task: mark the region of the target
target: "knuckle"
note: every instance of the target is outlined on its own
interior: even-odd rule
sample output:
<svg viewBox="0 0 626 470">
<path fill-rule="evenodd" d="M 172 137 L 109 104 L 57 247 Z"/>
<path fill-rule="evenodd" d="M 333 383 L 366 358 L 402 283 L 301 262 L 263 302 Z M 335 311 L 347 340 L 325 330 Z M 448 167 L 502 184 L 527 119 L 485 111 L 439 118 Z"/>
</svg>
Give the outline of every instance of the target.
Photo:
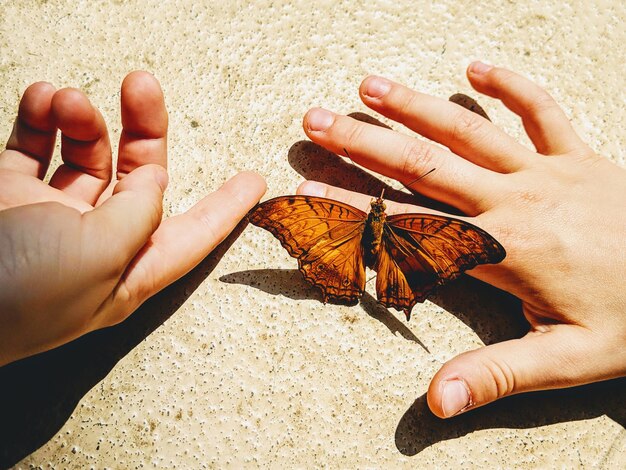
<svg viewBox="0 0 626 470">
<path fill-rule="evenodd" d="M 548 93 L 541 89 L 538 89 L 533 96 L 529 98 L 528 105 L 528 109 L 531 114 L 535 115 L 539 115 L 552 110 L 559 107 L 555 101 Z"/>
<path fill-rule="evenodd" d="M 354 122 L 349 127 L 346 133 L 346 143 L 348 149 L 359 148 L 362 137 L 364 127 L 361 124 Z"/>
<path fill-rule="evenodd" d="M 546 185 L 550 185 L 550 181 L 541 178 L 541 173 L 547 172 L 546 163 L 538 160 L 535 164 L 537 169 L 521 171 L 516 173 L 503 176 L 503 187 L 504 189 L 502 197 L 504 202 L 519 208 L 522 207 L 526 210 L 532 205 L 540 203 L 546 199 L 545 195 Z"/>
<path fill-rule="evenodd" d="M 517 189 L 514 193 L 516 198 L 520 204 L 527 207 L 532 204 L 537 204 L 541 202 L 544 198 L 542 191 L 535 188 L 527 187 Z"/>
<path fill-rule="evenodd" d="M 211 250 L 221 242 L 227 236 L 227 228 L 222 220 L 213 213 L 201 213 L 196 216 L 197 222 L 201 225 L 206 237 L 208 248 Z M 228 207 L 226 211 L 231 213 L 237 210 L 233 207 Z"/>
<path fill-rule="evenodd" d="M 399 109 L 399 115 L 402 117 L 410 117 L 415 115 L 416 110 L 419 106 L 418 102 L 419 95 L 411 90 L 405 89 L 399 93 L 397 99 L 400 103 L 398 107 Z"/>
<path fill-rule="evenodd" d="M 433 163 L 434 157 L 432 148 L 424 142 L 417 140 L 409 140 L 405 145 L 402 152 L 400 168 L 403 176 L 417 177 L 421 175 L 426 167 Z"/>
<path fill-rule="evenodd" d="M 502 89 L 513 88 L 517 87 L 517 84 L 519 80 L 519 75 L 508 70 L 501 68 L 495 67 L 490 71 L 490 76 L 491 80 L 496 87 Z"/>
<path fill-rule="evenodd" d="M 509 70 L 496 68 L 492 70 L 492 88 L 498 92 L 498 95 L 504 95 L 515 96 L 517 101 L 519 101 L 520 110 L 529 115 L 534 116 L 560 108 L 556 102 L 550 94 L 538 85 L 528 80 Z"/>
<path fill-rule="evenodd" d="M 516 391 L 516 385 L 515 376 L 510 366 L 505 361 L 498 361 L 491 359 L 485 361 L 484 365 L 488 372 L 492 380 L 492 388 L 491 393 L 493 393 L 495 399 L 510 395 Z"/>
<path fill-rule="evenodd" d="M 450 133 L 451 137 L 454 141 L 466 141 L 468 137 L 477 134 L 483 127 L 484 123 L 484 119 L 473 113 L 467 111 L 463 109 L 459 111 L 452 121 L 452 125 Z"/>
</svg>

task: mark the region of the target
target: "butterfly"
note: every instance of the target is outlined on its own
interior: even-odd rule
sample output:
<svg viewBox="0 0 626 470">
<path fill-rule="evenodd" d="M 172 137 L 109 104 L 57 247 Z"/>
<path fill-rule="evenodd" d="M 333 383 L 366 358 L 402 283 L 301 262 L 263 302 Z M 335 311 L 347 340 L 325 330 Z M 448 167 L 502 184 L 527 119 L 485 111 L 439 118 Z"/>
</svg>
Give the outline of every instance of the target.
<svg viewBox="0 0 626 470">
<path fill-rule="evenodd" d="M 478 265 L 499 263 L 507 256 L 504 248 L 487 232 L 467 222 L 450 217 L 419 213 L 387 215 L 382 195 L 372 200 L 369 213 L 335 200 L 312 196 L 282 196 L 271 199 L 256 206 L 247 216 L 251 223 L 269 231 L 278 239 L 291 256 L 298 259 L 299 270 L 307 281 L 321 290 L 325 304 L 329 299 L 339 303 L 355 304 L 366 288 L 366 266 L 377 272 L 376 291 L 379 304 L 404 312 L 409 321 L 411 310 L 416 303 L 422 302 L 439 286 L 458 277 L 465 271 Z"/>
</svg>

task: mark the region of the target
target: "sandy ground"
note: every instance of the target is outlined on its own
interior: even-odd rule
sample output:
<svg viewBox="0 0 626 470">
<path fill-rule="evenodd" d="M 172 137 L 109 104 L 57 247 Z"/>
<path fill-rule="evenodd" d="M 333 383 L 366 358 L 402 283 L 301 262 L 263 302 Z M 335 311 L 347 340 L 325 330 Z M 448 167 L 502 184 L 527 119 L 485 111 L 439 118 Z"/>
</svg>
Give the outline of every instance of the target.
<svg viewBox="0 0 626 470">
<path fill-rule="evenodd" d="M 208 467 L 450 468 L 626 467 L 625 381 L 556 392 L 519 396 L 450 421 L 438 420 L 428 413 L 424 396 L 430 379 L 444 361 L 463 351 L 519 335 L 524 331 L 514 299 L 470 280 L 459 281 L 414 310 L 411 322 L 378 306 L 370 295 L 357 307 L 322 305 L 319 294 L 302 281 L 294 262 L 268 233 L 249 225 L 187 277 L 147 303 L 129 321 L 46 354 L 0 370 L 0 428 L 3 465 L 67 468 Z M 380 74 L 442 98 L 461 92 L 478 99 L 494 122 L 527 143 L 519 121 L 499 103 L 477 96 L 465 81 L 464 69 L 476 57 L 524 73 L 550 90 L 583 136 L 599 152 L 624 166 L 626 5 L 623 1 L 497 2 L 443 1 L 248 1 L 39 1 L 4 1 L 0 10 L 0 131 L 8 137 L 20 95 L 28 84 L 40 80 L 83 89 L 105 115 L 115 142 L 119 134 L 119 83 L 133 69 L 151 70 L 162 83 L 170 115 L 170 183 L 165 204 L 167 216 L 183 211 L 239 170 L 256 170 L 268 178 L 268 197 L 292 193 L 305 177 L 350 185 L 366 192 L 377 184 L 306 140 L 300 126 L 307 108 L 319 105 L 345 113 L 366 111 L 356 92 L 366 74 Z"/>
</svg>

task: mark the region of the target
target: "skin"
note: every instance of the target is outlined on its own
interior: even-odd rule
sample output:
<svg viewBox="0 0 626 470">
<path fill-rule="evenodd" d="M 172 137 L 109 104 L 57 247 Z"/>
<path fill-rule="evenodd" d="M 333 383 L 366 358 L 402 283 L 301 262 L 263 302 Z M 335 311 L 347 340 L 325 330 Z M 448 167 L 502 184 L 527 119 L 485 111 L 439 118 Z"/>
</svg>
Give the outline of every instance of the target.
<svg viewBox="0 0 626 470">
<path fill-rule="evenodd" d="M 414 91 L 384 78 L 371 76 L 362 81 L 358 94 L 369 108 L 446 147 L 318 108 L 312 109 L 304 116 L 303 128 L 311 140 L 342 156 L 346 148 L 352 160 L 376 172 L 409 184 L 433 168 L 437 170 L 411 188 L 463 211 L 466 220 L 490 232 L 505 248 L 508 254 L 501 264 L 480 266 L 468 273 L 520 298 L 531 330 L 522 338 L 498 343 L 459 355 L 444 364 L 431 381 L 427 396 L 429 406 L 438 417 L 447 418 L 514 393 L 568 387 L 626 375 L 626 241 L 626 172 L 592 150 L 577 136 L 565 114 L 547 92 L 528 80 L 508 70 L 475 62 L 468 67 L 467 76 L 475 90 L 500 101 L 520 117 L 535 149 L 526 148 L 487 120 L 453 103 Z M 332 198 L 366 210 L 372 197 L 310 181 L 302 183 L 297 193 Z M 388 202 L 388 214 L 407 212 L 439 213 L 425 208 Z"/>
<path fill-rule="evenodd" d="M 520 116 L 536 150 L 527 149 L 486 120 L 450 102 L 425 95 L 378 77 L 368 77 L 360 87 L 360 97 L 370 108 L 447 147 L 443 149 L 425 141 L 318 109 L 310 110 L 303 121 L 309 138 L 342 156 L 346 147 L 354 161 L 408 185 L 433 168 L 437 170 L 414 185 L 416 190 L 464 211 L 466 220 L 487 230 L 505 246 L 508 255 L 501 264 L 478 267 L 469 274 L 519 296 L 531 328 L 527 336 L 465 353 L 447 362 L 431 381 L 427 403 L 435 414 L 445 418 L 513 393 L 570 386 L 626 375 L 626 294 L 622 285 L 626 275 L 626 172 L 595 153 L 576 136 L 563 112 L 544 90 L 510 71 L 473 63 L 467 75 L 476 90 L 499 100 Z M 265 183 L 256 173 L 240 173 L 185 213 L 161 221 L 161 201 L 167 181 L 166 166 L 167 115 L 159 82 L 146 72 L 133 72 L 123 81 L 121 97 L 122 131 L 114 176 L 108 134 L 101 115 L 81 92 L 72 89 L 56 90 L 49 83 L 35 83 L 24 92 L 14 129 L 0 161 L 0 365 L 58 346 L 90 331 L 121 322 L 145 300 L 196 266 L 232 229 L 265 192 Z M 306 181 L 297 192 L 339 199 L 366 210 L 372 197 Z M 57 129 L 61 129 L 63 164 L 53 172 L 49 185 L 42 180 L 48 169 Z M 387 201 L 387 213 L 435 211 Z"/>
<path fill-rule="evenodd" d="M 265 182 L 258 174 L 248 172 L 236 175 L 215 192 L 207 196 L 185 213 L 162 220 L 162 197 L 167 184 L 167 133 L 168 119 L 162 91 L 157 80 L 147 72 L 133 72 L 124 79 L 121 91 L 121 116 L 123 128 L 119 142 L 117 166 L 113 174 L 112 153 L 106 126 L 101 114 L 80 91 L 73 89 L 56 90 L 51 84 L 41 82 L 31 85 L 22 97 L 17 118 L 5 151 L 0 154 L 0 310 L 0 365 L 58 346 L 93 330 L 113 325 L 123 320 L 148 298 L 188 272 L 221 242 L 265 192 Z M 57 131 L 61 131 L 63 164 L 52 172 L 49 184 L 42 181 L 48 171 Z"/>
</svg>

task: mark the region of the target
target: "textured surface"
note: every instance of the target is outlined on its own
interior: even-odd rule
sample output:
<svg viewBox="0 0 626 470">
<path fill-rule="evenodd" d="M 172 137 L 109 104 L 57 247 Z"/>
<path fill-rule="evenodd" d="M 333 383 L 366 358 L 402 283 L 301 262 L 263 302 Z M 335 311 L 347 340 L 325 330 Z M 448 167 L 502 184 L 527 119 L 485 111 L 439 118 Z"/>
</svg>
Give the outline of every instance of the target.
<svg viewBox="0 0 626 470">
<path fill-rule="evenodd" d="M 357 307 L 322 305 L 318 292 L 304 284 L 293 261 L 268 232 L 249 226 L 187 277 L 146 304 L 125 324 L 84 338 L 65 347 L 1 370 L 0 443 L 10 463 L 22 459 L 20 467 L 244 467 L 474 467 L 625 467 L 626 444 L 623 381 L 558 392 L 520 396 L 443 423 L 428 413 L 424 397 L 430 378 L 443 362 L 462 351 L 518 335 L 522 331 L 515 303 L 505 295 L 463 279 L 414 311 L 410 324 L 380 308 L 368 294 Z M 464 92 L 477 99 L 494 121 L 523 140 L 520 123 L 498 103 L 478 97 L 464 80 L 464 68 L 476 57 L 520 71 L 547 87 L 562 105 L 583 137 L 603 154 L 624 166 L 626 5 L 621 1 L 519 2 L 321 1 L 66 1 L 4 1 L 0 10 L 0 131 L 8 137 L 21 91 L 37 79 L 83 89 L 103 112 L 115 140 L 119 134 L 119 83 L 133 69 L 148 69 L 161 80 L 169 110 L 171 178 L 166 200 L 167 215 L 183 211 L 238 170 L 254 169 L 268 178 L 268 197 L 292 193 L 303 177 L 344 184 L 366 191 L 376 183 L 304 140 L 300 119 L 309 106 L 320 105 L 341 112 L 365 112 L 356 91 L 365 74 L 378 73 L 440 97 Z"/>
</svg>

